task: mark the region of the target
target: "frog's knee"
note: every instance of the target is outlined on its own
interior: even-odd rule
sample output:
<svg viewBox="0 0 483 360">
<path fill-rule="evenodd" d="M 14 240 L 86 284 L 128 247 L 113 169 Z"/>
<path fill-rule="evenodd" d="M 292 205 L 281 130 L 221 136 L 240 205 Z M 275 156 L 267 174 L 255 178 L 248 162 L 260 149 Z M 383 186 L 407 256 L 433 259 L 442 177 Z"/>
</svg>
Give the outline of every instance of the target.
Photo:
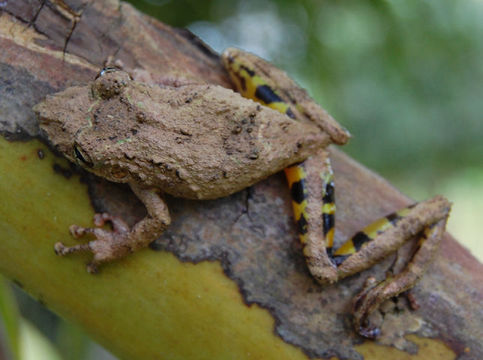
<svg viewBox="0 0 483 360">
<path fill-rule="evenodd" d="M 325 266 L 313 264 L 308 260 L 307 261 L 308 266 L 312 275 L 317 281 L 319 283 L 323 285 L 328 284 L 332 284 L 338 281 L 338 277 L 337 268 L 330 266 Z"/>
</svg>

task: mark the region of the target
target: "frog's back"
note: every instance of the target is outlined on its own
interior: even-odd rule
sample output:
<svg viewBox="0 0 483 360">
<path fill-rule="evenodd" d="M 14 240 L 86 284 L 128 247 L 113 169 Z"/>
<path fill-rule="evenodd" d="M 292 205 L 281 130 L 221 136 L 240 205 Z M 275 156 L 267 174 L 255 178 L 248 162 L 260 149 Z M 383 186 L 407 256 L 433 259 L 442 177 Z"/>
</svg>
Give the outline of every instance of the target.
<svg viewBox="0 0 483 360">
<path fill-rule="evenodd" d="M 128 81 L 120 90 L 102 99 L 91 97 L 90 103 L 85 104 L 85 117 L 92 113 L 92 126 L 88 126 L 77 132 L 73 141 L 95 163 L 103 166 L 93 166 L 89 170 L 112 181 L 123 182 L 135 182 L 158 188 L 165 192 L 179 197 L 207 199 L 225 196 L 240 190 L 292 164 L 303 160 L 318 149 L 328 145 L 330 138 L 316 127 L 298 123 L 284 115 L 244 98 L 228 89 L 212 85 L 188 85 L 180 87 L 158 87 L 132 81 Z M 97 81 L 111 81 L 108 77 Z M 83 91 L 90 91 L 88 86 Z"/>
</svg>

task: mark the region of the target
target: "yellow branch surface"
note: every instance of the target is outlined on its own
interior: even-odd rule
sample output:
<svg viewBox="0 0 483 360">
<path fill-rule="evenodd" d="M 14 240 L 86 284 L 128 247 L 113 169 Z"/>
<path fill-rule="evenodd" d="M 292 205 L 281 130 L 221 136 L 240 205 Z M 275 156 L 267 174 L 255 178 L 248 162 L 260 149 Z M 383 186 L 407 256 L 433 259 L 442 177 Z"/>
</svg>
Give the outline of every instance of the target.
<svg viewBox="0 0 483 360">
<path fill-rule="evenodd" d="M 54 254 L 53 244 L 58 241 L 72 241 L 67 230 L 71 223 L 87 224 L 93 214 L 85 185 L 81 184 L 77 175 L 67 179 L 51 170 L 54 162 L 67 166 L 67 161 L 55 157 L 45 146 L 37 141 L 10 143 L 0 137 L 0 191 L 2 198 L 0 205 L 0 225 L 1 243 L 0 270 L 56 312 L 80 324 L 115 353 L 126 359 L 227 359 L 231 358 L 262 359 L 306 359 L 301 350 L 284 342 L 274 334 L 274 321 L 267 311 L 256 306 L 245 305 L 236 285 L 225 276 L 219 262 L 183 263 L 167 252 L 143 251 L 104 269 L 98 277 L 88 274 L 83 268 L 88 256 L 60 258 Z M 41 161 L 38 155 L 39 149 L 46 155 Z"/>
<path fill-rule="evenodd" d="M 57 313 L 81 325 L 102 344 L 124 359 L 307 359 L 300 349 L 282 341 L 274 332 L 274 320 L 268 311 L 255 305 L 248 306 L 244 303 L 236 284 L 224 274 L 219 262 L 203 262 L 195 264 L 180 261 L 168 252 L 142 251 L 124 260 L 105 267 L 99 275 L 90 275 L 83 268 L 90 255 L 59 258 L 54 254 L 53 244 L 58 241 L 73 242 L 67 230 L 71 223 L 88 225 L 93 213 L 85 186 L 76 175 L 68 179 L 53 171 L 54 162 L 68 168 L 67 161 L 54 156 L 45 145 L 37 141 L 12 143 L 0 138 L 0 191 L 2 198 L 0 205 L 0 271 L 16 281 L 27 291 Z M 435 340 L 419 340 L 425 351 L 413 356 L 395 349 L 391 349 L 393 359 L 424 359 L 435 352 L 440 355 L 439 359 L 453 359 L 455 353 Z M 385 358 L 388 348 L 369 342 L 357 348 L 359 352 L 373 359 Z M 43 152 L 44 158 L 39 159 L 39 152 Z"/>
</svg>

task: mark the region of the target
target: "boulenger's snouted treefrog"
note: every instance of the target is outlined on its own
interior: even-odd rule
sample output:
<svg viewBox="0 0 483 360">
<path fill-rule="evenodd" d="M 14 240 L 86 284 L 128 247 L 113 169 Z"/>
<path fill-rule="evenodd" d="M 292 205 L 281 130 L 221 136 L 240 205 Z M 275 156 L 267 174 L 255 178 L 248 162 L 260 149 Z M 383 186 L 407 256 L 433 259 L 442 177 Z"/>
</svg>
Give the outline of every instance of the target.
<svg viewBox="0 0 483 360">
<path fill-rule="evenodd" d="M 354 324 L 357 332 L 367 337 L 376 337 L 380 331 L 368 322 L 368 316 L 385 300 L 411 288 L 424 272 L 443 234 L 451 203 L 441 196 L 410 206 L 376 221 L 359 232 L 337 249 L 333 249 L 334 217 L 335 213 L 333 176 L 326 148 L 331 143 L 344 144 L 350 135 L 282 71 L 256 56 L 234 49 L 227 49 L 222 56 L 223 62 L 240 94 L 220 86 L 201 84 L 170 86 L 152 85 L 134 81 L 125 71 L 104 70 L 90 85 L 72 87 L 52 96 L 36 106 L 41 128 L 55 148 L 90 172 L 114 182 L 128 183 L 134 192 L 145 205 L 149 214 L 130 229 L 121 219 L 105 214 L 95 214 L 95 228 L 71 227 L 71 232 L 76 238 L 90 232 L 96 239 L 86 243 L 68 247 L 59 242 L 54 247 L 59 256 L 83 250 L 94 254 L 87 271 L 96 272 L 99 265 L 125 256 L 146 246 L 160 235 L 170 224 L 170 217 L 162 193 L 193 199 L 214 199 L 232 194 L 284 169 L 293 198 L 294 215 L 308 266 L 315 279 L 321 283 L 332 283 L 368 268 L 397 249 L 406 241 L 417 235 L 420 239 L 418 248 L 407 266 L 401 273 L 378 284 L 369 284 L 354 300 Z M 112 223 L 113 231 L 100 228 L 107 221 Z"/>
</svg>

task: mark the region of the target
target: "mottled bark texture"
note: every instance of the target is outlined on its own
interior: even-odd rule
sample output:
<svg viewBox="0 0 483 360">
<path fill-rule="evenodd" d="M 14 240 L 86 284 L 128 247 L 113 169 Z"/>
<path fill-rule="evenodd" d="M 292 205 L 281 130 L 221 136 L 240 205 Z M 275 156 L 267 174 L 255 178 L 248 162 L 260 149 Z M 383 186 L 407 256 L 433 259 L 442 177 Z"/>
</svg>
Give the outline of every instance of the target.
<svg viewBox="0 0 483 360">
<path fill-rule="evenodd" d="M 173 252 L 181 261 L 196 262 L 207 260 L 220 261 L 226 273 L 238 286 L 247 304 L 255 303 L 269 310 L 276 321 L 275 332 L 286 341 L 301 348 L 310 356 L 325 357 L 336 355 L 342 358 L 361 358 L 352 345 L 362 342 L 352 329 L 350 313 L 352 297 L 362 288 L 364 280 L 371 275 L 381 280 L 394 262 L 393 256 L 369 270 L 330 286 L 320 286 L 309 276 L 292 220 L 290 197 L 282 175 L 275 175 L 262 182 L 229 197 L 211 201 L 198 201 L 167 198 L 173 222 L 159 240 L 152 244 L 151 249 Z M 0 15 L 0 129 L 5 137 L 25 140 L 39 135 L 37 122 L 32 107 L 47 95 L 64 89 L 69 86 L 85 84 L 93 78 L 107 60 L 117 60 L 140 81 L 206 82 L 231 87 L 228 78 L 219 61 L 219 57 L 188 31 L 172 28 L 137 12 L 129 5 L 117 1 L 55 0 L 17 0 L 3 2 Z M 457 353 L 461 359 L 483 358 L 481 343 L 483 276 L 482 266 L 449 235 L 445 235 L 439 254 L 413 293 L 421 306 L 417 311 L 410 311 L 405 298 L 394 300 L 379 314 L 384 321 L 380 343 L 392 344 L 409 351 L 415 351 L 414 345 L 401 338 L 408 332 L 441 339 Z M 363 226 L 380 217 L 407 205 L 412 202 L 382 179 L 335 149 L 331 149 L 336 181 L 337 220 L 336 243 L 340 243 Z M 144 209 L 133 201 L 129 189 L 92 177 L 90 185 L 93 202 L 97 208 L 133 220 L 142 216 Z"/>
</svg>

